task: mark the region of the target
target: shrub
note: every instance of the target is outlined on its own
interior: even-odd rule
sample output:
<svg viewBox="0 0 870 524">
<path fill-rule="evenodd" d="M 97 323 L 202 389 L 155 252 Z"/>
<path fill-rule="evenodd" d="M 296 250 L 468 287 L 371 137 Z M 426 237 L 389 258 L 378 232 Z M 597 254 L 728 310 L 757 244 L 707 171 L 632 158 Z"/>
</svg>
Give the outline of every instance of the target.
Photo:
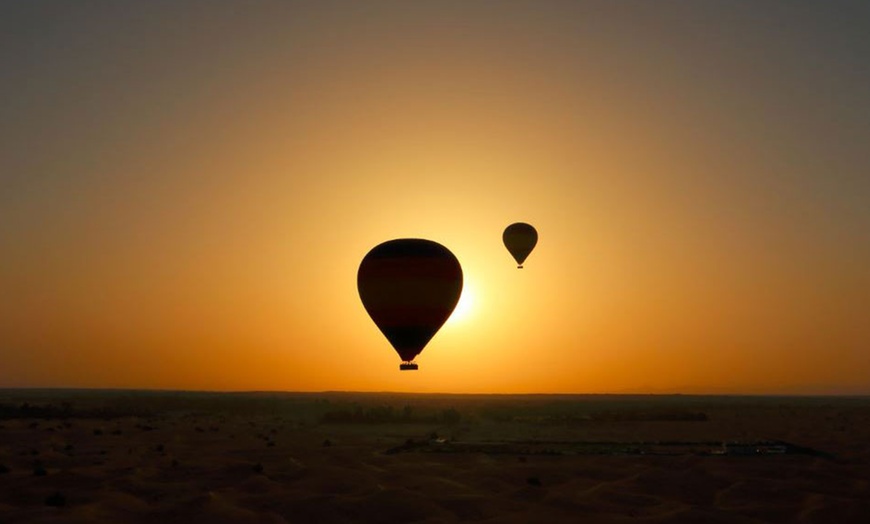
<svg viewBox="0 0 870 524">
<path fill-rule="evenodd" d="M 66 499 L 63 494 L 57 491 L 45 499 L 45 503 L 47 506 L 58 507 L 62 507 L 66 505 Z"/>
</svg>

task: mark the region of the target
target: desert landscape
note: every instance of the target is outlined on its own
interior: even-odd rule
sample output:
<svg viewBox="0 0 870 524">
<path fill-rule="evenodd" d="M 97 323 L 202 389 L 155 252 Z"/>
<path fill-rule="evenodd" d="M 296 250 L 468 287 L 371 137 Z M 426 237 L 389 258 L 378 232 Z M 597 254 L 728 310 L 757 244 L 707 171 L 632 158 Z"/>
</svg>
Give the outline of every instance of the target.
<svg viewBox="0 0 870 524">
<path fill-rule="evenodd" d="M 49 1 L 6 0 L 0 11 L 0 524 L 79 523 L 143 524 L 732 523 L 870 524 L 870 2 L 602 1 Z"/>
<path fill-rule="evenodd" d="M 0 393 L 0 520 L 4 523 L 59 522 L 368 522 L 765 522 L 866 522 L 870 509 L 870 397 L 750 397 L 655 395 L 433 395 L 329 393 L 210 393 L 91 390 L 5 390 Z"/>
</svg>

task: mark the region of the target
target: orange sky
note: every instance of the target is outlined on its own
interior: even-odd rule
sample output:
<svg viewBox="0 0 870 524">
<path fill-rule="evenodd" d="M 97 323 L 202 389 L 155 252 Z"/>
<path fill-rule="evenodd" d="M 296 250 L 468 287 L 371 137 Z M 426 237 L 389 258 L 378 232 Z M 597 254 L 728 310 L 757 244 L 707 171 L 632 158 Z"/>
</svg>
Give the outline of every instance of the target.
<svg viewBox="0 0 870 524">
<path fill-rule="evenodd" d="M 260 390 L 350 390 L 447 392 L 619 392 L 870 393 L 870 123 L 867 8 L 861 3 L 794 7 L 783 4 L 583 2 L 184 3 L 38 4 L 22 2 L 0 6 L 0 134 L 0 387 L 45 386 Z M 400 237 L 426 237 L 448 246 L 461 262 L 466 279 L 464 313 L 451 319 L 418 358 L 419 372 L 398 372 L 399 359 L 368 317 L 356 292 L 356 270 L 363 256 L 379 242 Z M 516 220 L 536 225 L 541 241 L 520 272 L 500 242 L 503 228 Z"/>
</svg>

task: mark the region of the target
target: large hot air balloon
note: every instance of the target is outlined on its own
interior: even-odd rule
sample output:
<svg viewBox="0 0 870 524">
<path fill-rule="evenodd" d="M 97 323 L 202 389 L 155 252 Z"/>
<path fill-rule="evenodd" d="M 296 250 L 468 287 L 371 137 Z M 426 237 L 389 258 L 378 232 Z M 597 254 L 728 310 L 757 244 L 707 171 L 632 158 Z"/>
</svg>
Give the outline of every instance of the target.
<svg viewBox="0 0 870 524">
<path fill-rule="evenodd" d="M 538 238 L 537 232 L 534 227 L 526 223 L 518 222 L 508 226 L 503 233 L 503 241 L 506 247 L 517 263 L 519 270 L 523 268 L 523 263 L 534 248 L 537 242 Z"/>
<path fill-rule="evenodd" d="M 447 320 L 457 304 L 462 290 L 463 278 L 461 266 L 455 256 L 445 247 L 435 242 L 422 239 L 397 239 L 381 243 L 368 252 L 360 264 L 357 281 L 359 294 L 365 309 L 402 359 L 401 370 L 417 369 L 417 364 L 412 362 Z"/>
</svg>

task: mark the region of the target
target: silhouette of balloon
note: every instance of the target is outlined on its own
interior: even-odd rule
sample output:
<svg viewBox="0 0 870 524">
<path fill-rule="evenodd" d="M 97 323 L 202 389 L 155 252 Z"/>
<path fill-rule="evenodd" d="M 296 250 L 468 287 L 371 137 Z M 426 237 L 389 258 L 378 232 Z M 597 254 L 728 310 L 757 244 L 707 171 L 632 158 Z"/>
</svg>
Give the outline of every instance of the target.
<svg viewBox="0 0 870 524">
<path fill-rule="evenodd" d="M 368 252 L 359 266 L 357 282 L 360 298 L 369 315 L 403 360 L 400 370 L 417 369 L 417 364 L 412 362 L 447 320 L 458 302 L 463 287 L 463 277 L 460 263 L 447 248 L 435 242 L 422 239 L 397 239 L 381 243 Z"/>
<path fill-rule="evenodd" d="M 518 222 L 508 226 L 503 233 L 503 241 L 506 247 L 516 261 L 519 269 L 523 268 L 523 263 L 534 248 L 538 239 L 538 234 L 534 227 L 526 223 Z"/>
</svg>

